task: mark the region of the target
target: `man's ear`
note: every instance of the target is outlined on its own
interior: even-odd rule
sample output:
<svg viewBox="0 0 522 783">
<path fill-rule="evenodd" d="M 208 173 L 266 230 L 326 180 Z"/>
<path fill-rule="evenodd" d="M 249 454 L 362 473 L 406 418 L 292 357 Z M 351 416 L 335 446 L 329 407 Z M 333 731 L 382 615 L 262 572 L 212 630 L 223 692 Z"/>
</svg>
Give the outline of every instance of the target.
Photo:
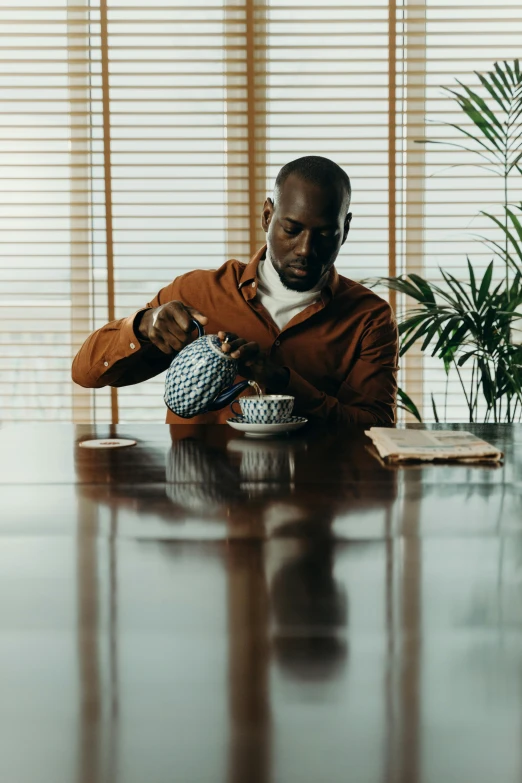
<svg viewBox="0 0 522 783">
<path fill-rule="evenodd" d="M 272 199 L 267 198 L 264 204 L 262 214 L 262 226 L 264 231 L 267 232 L 275 209 Z"/>
<path fill-rule="evenodd" d="M 352 217 L 352 213 L 348 213 L 345 219 L 344 226 L 344 230 L 342 244 L 344 244 L 347 238 L 350 228 Z"/>
</svg>

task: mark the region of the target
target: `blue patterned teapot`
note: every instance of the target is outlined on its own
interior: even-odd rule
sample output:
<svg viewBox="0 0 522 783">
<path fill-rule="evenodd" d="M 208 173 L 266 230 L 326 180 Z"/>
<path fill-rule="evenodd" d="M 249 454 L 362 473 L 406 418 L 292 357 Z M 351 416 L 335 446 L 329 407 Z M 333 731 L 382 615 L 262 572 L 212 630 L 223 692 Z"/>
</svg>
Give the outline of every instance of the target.
<svg viewBox="0 0 522 783">
<path fill-rule="evenodd" d="M 245 380 L 231 386 L 238 373 L 238 361 L 221 351 L 222 344 L 217 335 L 205 335 L 202 325 L 194 319 L 192 324 L 197 327 L 199 338 L 179 352 L 173 360 L 167 372 L 165 384 L 165 403 L 172 412 L 183 418 L 190 418 L 200 414 L 221 409 L 234 400 L 240 392 L 249 386 L 257 386 L 252 382 Z"/>
</svg>

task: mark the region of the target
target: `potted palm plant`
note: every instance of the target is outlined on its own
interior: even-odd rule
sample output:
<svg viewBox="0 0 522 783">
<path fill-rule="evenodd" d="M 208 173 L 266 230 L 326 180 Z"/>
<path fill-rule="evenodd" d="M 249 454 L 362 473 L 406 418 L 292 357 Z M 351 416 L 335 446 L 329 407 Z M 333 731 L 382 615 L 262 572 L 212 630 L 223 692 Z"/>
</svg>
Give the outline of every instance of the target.
<svg viewBox="0 0 522 783">
<path fill-rule="evenodd" d="M 501 241 L 479 237 L 491 250 L 493 258 L 481 279 L 477 279 L 471 261 L 467 258 L 468 279 L 460 280 L 441 269 L 442 283 L 437 285 L 416 274 L 382 278 L 377 281 L 405 296 L 410 305 L 398 319 L 402 356 L 419 340 L 423 352 L 429 351 L 441 360 L 447 374 L 456 373 L 465 399 L 470 421 L 512 422 L 522 417 L 522 347 L 515 337 L 522 309 L 522 206 L 512 202 L 512 184 L 515 177 L 519 188 L 522 171 L 522 76 L 519 61 L 495 63 L 493 69 L 485 74 L 475 73 L 480 83 L 475 90 L 458 81 L 456 89 L 445 88 L 466 116 L 466 125 L 443 123 L 462 135 L 462 143 L 429 139 L 418 140 L 423 144 L 444 144 L 475 153 L 478 165 L 503 178 L 502 220 L 487 212 L 482 212 L 501 232 Z M 400 405 L 421 420 L 417 406 L 403 390 L 399 390 Z M 442 418 L 432 394 L 433 415 L 437 422 Z M 502 268 L 501 282 L 495 282 L 494 273 L 499 264 Z M 464 366 L 468 371 L 464 378 Z"/>
</svg>

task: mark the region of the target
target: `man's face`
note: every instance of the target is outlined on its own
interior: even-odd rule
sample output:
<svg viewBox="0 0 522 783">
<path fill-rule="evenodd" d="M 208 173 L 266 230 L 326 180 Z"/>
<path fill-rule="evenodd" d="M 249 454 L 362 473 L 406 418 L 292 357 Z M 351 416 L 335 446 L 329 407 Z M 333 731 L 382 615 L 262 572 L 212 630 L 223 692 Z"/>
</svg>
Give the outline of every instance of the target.
<svg viewBox="0 0 522 783">
<path fill-rule="evenodd" d="M 351 217 L 350 213 L 346 214 L 345 196 L 341 188 L 325 188 L 302 179 L 295 175 L 290 175 L 284 182 L 275 205 L 270 198 L 265 202 L 262 219 L 263 227 L 267 234 L 267 243 L 273 263 L 283 283 L 287 288 L 298 291 L 307 291 L 314 287 L 325 273 L 331 269 L 348 234 Z"/>
</svg>

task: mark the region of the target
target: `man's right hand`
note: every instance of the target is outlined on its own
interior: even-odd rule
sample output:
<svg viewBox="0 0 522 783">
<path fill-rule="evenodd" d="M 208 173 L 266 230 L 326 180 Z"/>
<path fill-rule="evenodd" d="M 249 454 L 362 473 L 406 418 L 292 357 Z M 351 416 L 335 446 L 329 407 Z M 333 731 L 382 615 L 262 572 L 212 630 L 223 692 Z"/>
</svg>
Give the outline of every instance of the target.
<svg viewBox="0 0 522 783">
<path fill-rule="evenodd" d="M 208 318 L 195 309 L 185 305 L 179 301 L 172 301 L 153 309 L 148 310 L 144 313 L 138 329 L 141 336 L 155 345 L 166 354 L 171 354 L 179 351 L 191 342 L 193 329 L 192 320 L 196 320 L 203 325 L 208 324 Z"/>
</svg>

